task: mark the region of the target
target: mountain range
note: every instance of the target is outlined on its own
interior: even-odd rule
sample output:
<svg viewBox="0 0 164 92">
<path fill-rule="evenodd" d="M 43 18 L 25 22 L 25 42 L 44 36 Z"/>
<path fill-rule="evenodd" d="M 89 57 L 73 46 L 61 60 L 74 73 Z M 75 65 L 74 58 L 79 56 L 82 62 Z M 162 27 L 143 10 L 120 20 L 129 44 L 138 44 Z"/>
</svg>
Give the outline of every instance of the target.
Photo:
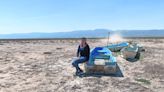
<svg viewBox="0 0 164 92">
<path fill-rule="evenodd" d="M 23 33 L 7 34 L 0 34 L 0 39 L 20 39 L 31 38 L 29 39 L 36 38 L 79 38 L 83 37 L 94 38 L 100 38 L 107 37 L 109 32 L 110 32 L 110 35 L 117 34 L 121 35 L 123 37 L 164 37 L 164 29 L 158 30 L 120 30 L 116 31 L 105 29 L 97 29 L 93 30 L 79 30 L 68 32 L 62 32 L 46 33 Z"/>
</svg>

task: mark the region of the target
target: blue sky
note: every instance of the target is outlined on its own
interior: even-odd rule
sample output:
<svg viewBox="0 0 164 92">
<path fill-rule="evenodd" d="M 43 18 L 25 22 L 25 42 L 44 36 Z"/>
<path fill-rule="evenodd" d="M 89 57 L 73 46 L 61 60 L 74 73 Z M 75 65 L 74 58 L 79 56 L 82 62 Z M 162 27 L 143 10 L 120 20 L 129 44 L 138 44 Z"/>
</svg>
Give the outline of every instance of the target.
<svg viewBox="0 0 164 92">
<path fill-rule="evenodd" d="M 116 30 L 127 29 L 164 29 L 164 0 L 0 0 L 0 34 L 17 33 L 43 32 L 52 32 L 80 30 L 95 29 L 100 28 Z"/>
</svg>

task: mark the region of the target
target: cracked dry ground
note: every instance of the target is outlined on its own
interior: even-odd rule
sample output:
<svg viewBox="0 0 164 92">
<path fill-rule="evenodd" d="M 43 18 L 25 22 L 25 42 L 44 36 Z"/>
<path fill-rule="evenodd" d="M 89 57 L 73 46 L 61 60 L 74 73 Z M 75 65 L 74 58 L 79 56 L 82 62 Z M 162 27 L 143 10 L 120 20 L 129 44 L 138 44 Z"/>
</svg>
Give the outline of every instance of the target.
<svg viewBox="0 0 164 92">
<path fill-rule="evenodd" d="M 15 40 L 9 41 L 11 40 L 0 41 L 0 92 L 163 92 L 164 90 L 164 39 L 127 39 L 129 40 L 137 42 L 143 46 L 147 50 L 141 53 L 141 59 L 136 62 L 129 62 L 125 60 L 119 55 L 115 56 L 117 57 L 118 64 L 122 71 L 124 77 L 112 77 L 108 76 L 94 77 L 93 76 L 80 78 L 73 75 L 75 71 L 71 64 L 71 59 L 75 56 L 76 50 L 78 44 L 78 40 L 72 40 L 66 39 L 68 40 Z M 90 39 L 88 43 L 89 43 L 91 48 L 97 46 L 101 46 L 106 45 L 106 41 L 102 41 L 105 39 Z M 137 79 L 142 79 L 151 82 L 148 84 L 143 81 L 137 81 Z"/>
</svg>

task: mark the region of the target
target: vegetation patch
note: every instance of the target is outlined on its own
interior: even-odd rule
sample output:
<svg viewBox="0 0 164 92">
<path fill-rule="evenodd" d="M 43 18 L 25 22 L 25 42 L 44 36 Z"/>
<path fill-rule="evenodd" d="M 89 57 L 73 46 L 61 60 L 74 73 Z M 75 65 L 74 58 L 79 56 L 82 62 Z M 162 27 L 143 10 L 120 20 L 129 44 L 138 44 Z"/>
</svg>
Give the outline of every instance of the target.
<svg viewBox="0 0 164 92">
<path fill-rule="evenodd" d="M 145 84 L 150 84 L 152 83 L 148 80 L 140 78 L 141 79 L 135 79 L 135 81 L 144 83 Z"/>
</svg>

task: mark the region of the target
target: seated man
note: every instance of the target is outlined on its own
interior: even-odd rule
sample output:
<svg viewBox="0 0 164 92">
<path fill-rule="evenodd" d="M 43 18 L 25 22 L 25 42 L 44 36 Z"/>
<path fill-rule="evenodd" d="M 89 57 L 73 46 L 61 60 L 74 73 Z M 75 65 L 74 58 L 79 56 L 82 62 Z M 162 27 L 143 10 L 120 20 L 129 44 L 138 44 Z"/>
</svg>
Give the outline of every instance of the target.
<svg viewBox="0 0 164 92">
<path fill-rule="evenodd" d="M 73 61 L 72 65 L 76 68 L 76 75 L 83 72 L 80 68 L 79 65 L 79 63 L 83 63 L 89 60 L 90 50 L 90 48 L 86 41 L 86 38 L 81 38 L 81 42 L 79 46 L 78 47 L 77 53 L 77 57 L 79 57 L 79 58 L 74 61 Z M 79 55 L 80 53 L 80 56 Z"/>
</svg>

